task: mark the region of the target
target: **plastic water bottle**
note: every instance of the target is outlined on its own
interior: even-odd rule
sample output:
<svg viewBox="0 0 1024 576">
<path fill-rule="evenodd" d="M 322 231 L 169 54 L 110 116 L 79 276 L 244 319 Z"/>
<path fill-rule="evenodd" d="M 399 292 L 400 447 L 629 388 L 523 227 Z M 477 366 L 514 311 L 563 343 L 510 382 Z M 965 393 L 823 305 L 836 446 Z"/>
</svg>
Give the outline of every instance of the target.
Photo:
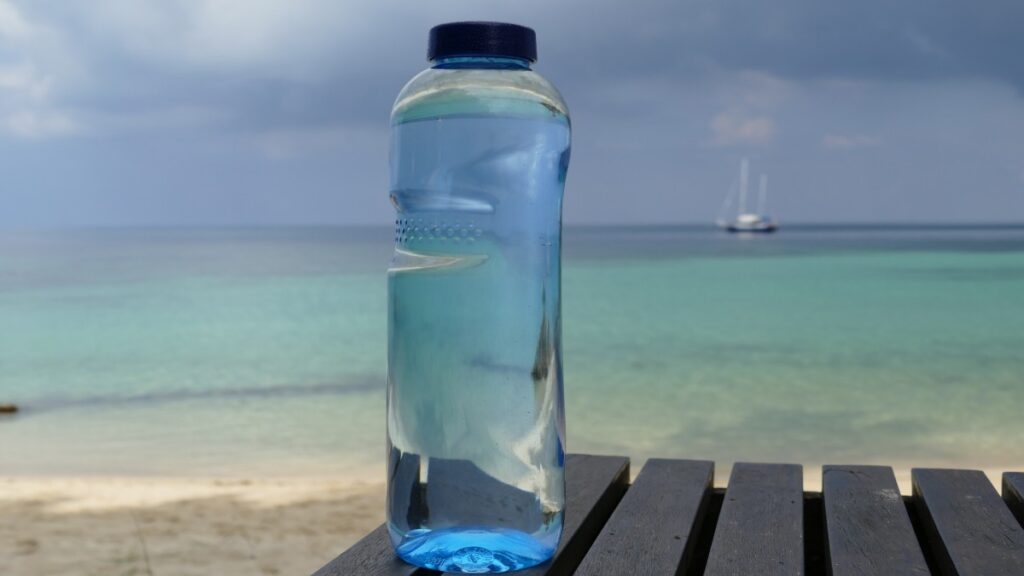
<svg viewBox="0 0 1024 576">
<path fill-rule="evenodd" d="M 533 566 L 552 558 L 561 534 L 564 503 L 564 419 L 560 338 L 560 261 L 561 203 L 570 150 L 570 125 L 566 105 L 555 88 L 530 68 L 537 57 L 534 30 L 511 24 L 466 22 L 440 25 L 431 30 L 428 54 L 432 66 L 412 79 L 401 92 L 392 111 L 390 194 L 397 213 L 394 257 L 389 270 L 388 475 L 388 529 L 398 555 L 411 564 L 443 571 L 469 573 L 504 572 Z"/>
</svg>

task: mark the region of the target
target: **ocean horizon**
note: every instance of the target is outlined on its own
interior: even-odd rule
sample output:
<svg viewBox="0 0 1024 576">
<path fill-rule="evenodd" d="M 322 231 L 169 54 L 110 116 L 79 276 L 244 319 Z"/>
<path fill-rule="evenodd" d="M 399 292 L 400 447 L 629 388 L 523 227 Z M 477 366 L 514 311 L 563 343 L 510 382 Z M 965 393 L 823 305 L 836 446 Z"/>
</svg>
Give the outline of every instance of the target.
<svg viewBox="0 0 1024 576">
<path fill-rule="evenodd" d="M 775 236 L 740 237 L 703 226 L 568 226 L 564 234 L 563 339 L 568 451 L 629 455 L 638 461 L 653 456 L 738 461 L 790 461 L 812 466 L 841 462 L 1018 469 L 1024 460 L 1015 441 L 1024 431 L 1024 388 L 1018 380 L 1024 366 L 1024 226 L 1011 224 L 806 224 L 786 226 Z M 355 476 L 383 480 L 386 346 L 386 267 L 392 248 L 390 227 L 68 228 L 0 232 L 0 402 L 16 402 L 22 412 L 0 418 L 0 475 Z"/>
</svg>

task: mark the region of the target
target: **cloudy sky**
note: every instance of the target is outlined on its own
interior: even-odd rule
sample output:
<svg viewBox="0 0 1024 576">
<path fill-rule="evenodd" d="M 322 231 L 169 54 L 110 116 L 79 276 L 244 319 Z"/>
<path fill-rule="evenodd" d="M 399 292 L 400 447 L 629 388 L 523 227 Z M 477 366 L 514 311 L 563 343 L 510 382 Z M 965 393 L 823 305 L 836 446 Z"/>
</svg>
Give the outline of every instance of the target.
<svg viewBox="0 0 1024 576">
<path fill-rule="evenodd" d="M 864 0 L 841 2 L 814 0 L 561 0 L 393 2 L 382 0 L 0 0 L 0 227 L 54 226 L 386 223 L 392 218 L 387 196 L 388 111 L 405 81 L 425 66 L 426 31 L 436 22 L 465 19 L 507 20 L 533 26 L 539 36 L 539 70 L 561 88 L 573 112 L 574 145 L 566 201 L 567 223 L 708 222 L 714 218 L 744 156 L 771 178 L 771 211 L 783 221 L 1024 222 L 1024 4 L 1018 0 Z"/>
</svg>

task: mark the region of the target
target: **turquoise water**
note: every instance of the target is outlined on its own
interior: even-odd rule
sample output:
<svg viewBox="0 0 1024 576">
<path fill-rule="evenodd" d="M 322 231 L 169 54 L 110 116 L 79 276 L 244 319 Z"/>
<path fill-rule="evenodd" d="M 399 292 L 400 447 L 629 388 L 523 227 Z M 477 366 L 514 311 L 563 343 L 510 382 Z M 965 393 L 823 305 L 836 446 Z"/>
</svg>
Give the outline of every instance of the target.
<svg viewBox="0 0 1024 576">
<path fill-rule="evenodd" d="M 391 200 L 397 211 L 395 249 L 389 270 L 388 447 L 388 529 L 399 556 L 413 564 L 442 571 L 483 573 L 516 570 L 539 564 L 553 556 L 561 531 L 565 497 L 563 388 L 560 337 L 560 216 L 570 140 L 568 120 L 544 110 L 544 117 L 449 116 L 397 123 L 392 128 Z"/>
<path fill-rule="evenodd" d="M 889 463 L 1024 468 L 1024 417 L 1024 229 L 785 229 L 774 237 L 741 238 L 701 229 L 649 228 L 645 229 L 568 229 L 564 238 L 563 329 L 568 449 L 573 451 L 709 458 L 724 464 L 737 460 Z M 359 471 L 383 480 L 385 459 L 386 273 L 393 237 L 387 229 L 266 229 L 258 230 L 130 230 L 0 233 L 0 401 L 18 402 L 24 413 L 0 419 L 0 474 L 340 475 Z"/>
</svg>

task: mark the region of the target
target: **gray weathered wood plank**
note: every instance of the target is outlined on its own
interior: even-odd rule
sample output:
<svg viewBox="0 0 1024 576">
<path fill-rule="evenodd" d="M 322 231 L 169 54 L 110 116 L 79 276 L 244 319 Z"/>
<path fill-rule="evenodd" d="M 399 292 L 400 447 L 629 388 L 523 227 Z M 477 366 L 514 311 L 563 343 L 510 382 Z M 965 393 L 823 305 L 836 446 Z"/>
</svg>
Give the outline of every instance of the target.
<svg viewBox="0 0 1024 576">
<path fill-rule="evenodd" d="M 704 576 L 801 576 L 804 572 L 802 467 L 798 465 L 737 463 L 733 469 L 712 543 Z"/>
<path fill-rule="evenodd" d="M 913 469 L 912 476 L 915 508 L 921 519 L 940 574 L 947 576 L 1024 576 L 1024 531 L 984 474 L 974 470 Z"/>
<path fill-rule="evenodd" d="M 680 567 L 688 563 L 697 539 L 696 534 L 711 494 L 714 466 L 713 462 L 701 461 L 651 459 L 647 463 L 595 541 L 575 574 L 581 576 L 675 575 Z"/>
<path fill-rule="evenodd" d="M 394 554 L 386 525 L 381 525 L 334 560 L 313 574 L 315 576 L 407 576 L 417 573 L 417 569 L 403 562 Z"/>
<path fill-rule="evenodd" d="M 516 576 L 569 576 L 573 573 L 628 489 L 629 485 L 629 459 L 624 457 L 579 455 L 568 455 L 566 463 L 566 508 L 563 523 L 563 534 L 554 558 L 549 562 L 531 569 L 516 572 Z"/>
<path fill-rule="evenodd" d="M 559 576 L 571 574 L 628 488 L 629 478 L 629 459 L 623 457 L 578 455 L 566 456 L 566 478 L 567 498 L 563 534 L 556 556 L 552 561 L 533 569 L 516 573 L 525 576 L 537 576 L 544 575 Z M 382 525 L 370 534 L 315 573 L 314 576 L 424 576 L 440 574 L 434 571 L 417 569 L 402 562 L 394 554 L 386 526 Z"/>
<path fill-rule="evenodd" d="M 832 576 L 922 575 L 926 576 L 930 573 L 899 490 L 893 470 L 883 466 L 824 466 L 823 471 L 823 496 L 827 541 L 827 556 Z"/>
<path fill-rule="evenodd" d="M 1002 483 L 1002 491 L 1003 499 L 1021 524 L 1024 526 L 1024 473 L 1020 472 L 1008 472 L 1003 474 Z"/>
</svg>

